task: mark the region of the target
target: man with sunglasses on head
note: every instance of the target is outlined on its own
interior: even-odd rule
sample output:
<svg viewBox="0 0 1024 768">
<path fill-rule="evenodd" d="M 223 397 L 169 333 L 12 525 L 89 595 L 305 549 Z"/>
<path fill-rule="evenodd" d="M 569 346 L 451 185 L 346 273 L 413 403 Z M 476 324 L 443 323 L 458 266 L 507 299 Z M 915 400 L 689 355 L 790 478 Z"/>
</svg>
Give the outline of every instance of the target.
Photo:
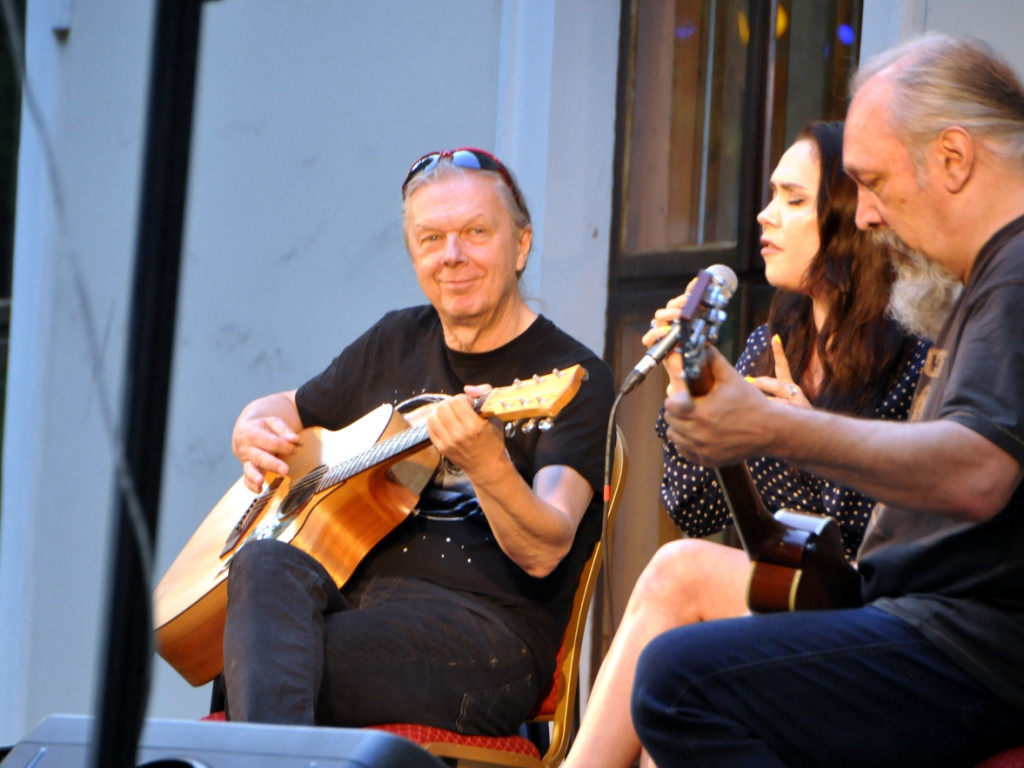
<svg viewBox="0 0 1024 768">
<path fill-rule="evenodd" d="M 268 472 L 283 474 L 305 427 L 343 428 L 386 402 L 397 406 L 432 392 L 442 396 L 425 421 L 430 441 L 442 457 L 437 470 L 421 493 L 419 508 L 369 552 L 340 590 L 320 563 L 299 548 L 273 539 L 250 541 L 231 562 L 224 644 L 224 677 L 229 720 L 353 727 L 396 722 L 424 724 L 470 734 L 502 735 L 514 732 L 550 684 L 579 572 L 601 530 L 604 442 L 614 390 L 610 369 L 594 354 L 527 306 L 517 286 L 530 252 L 532 233 L 528 208 L 510 171 L 493 156 L 479 149 L 464 148 L 426 155 L 412 166 L 402 187 L 404 240 L 427 305 L 389 312 L 344 350 L 322 372 L 295 390 L 259 398 L 242 409 L 231 438 L 249 488 L 258 493 Z M 579 364 L 588 372 L 579 390 L 547 428 L 506 430 L 477 414 L 473 402 L 491 386 L 502 386 Z"/>
</svg>

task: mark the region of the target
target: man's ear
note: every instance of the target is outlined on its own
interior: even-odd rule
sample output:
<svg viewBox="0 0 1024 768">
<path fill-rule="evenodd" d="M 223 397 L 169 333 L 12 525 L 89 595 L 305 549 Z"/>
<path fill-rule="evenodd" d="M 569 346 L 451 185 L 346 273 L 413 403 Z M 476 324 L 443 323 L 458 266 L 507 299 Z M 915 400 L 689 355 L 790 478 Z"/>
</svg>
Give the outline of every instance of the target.
<svg viewBox="0 0 1024 768">
<path fill-rule="evenodd" d="M 956 194 L 960 192 L 970 179 L 975 161 L 974 142 L 971 136 L 962 128 L 958 126 L 950 126 L 941 132 L 935 143 L 935 147 L 942 165 L 942 178 L 945 188 L 951 193 Z"/>
<path fill-rule="evenodd" d="M 532 227 L 528 226 L 521 231 L 519 238 L 516 262 L 516 272 L 517 276 L 522 274 L 525 269 L 530 253 L 532 242 Z"/>
</svg>

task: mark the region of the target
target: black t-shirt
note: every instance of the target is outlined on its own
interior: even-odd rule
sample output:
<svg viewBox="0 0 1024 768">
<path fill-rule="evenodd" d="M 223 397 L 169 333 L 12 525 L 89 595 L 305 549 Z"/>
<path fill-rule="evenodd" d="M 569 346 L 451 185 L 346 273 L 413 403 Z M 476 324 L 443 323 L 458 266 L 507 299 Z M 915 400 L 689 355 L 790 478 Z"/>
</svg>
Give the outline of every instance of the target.
<svg viewBox="0 0 1024 768">
<path fill-rule="evenodd" d="M 555 570 L 545 578 L 532 578 L 501 551 L 462 471 L 445 462 L 423 494 L 420 513 L 408 518 L 364 559 L 355 576 L 400 575 L 427 580 L 475 597 L 504 616 L 540 659 L 554 659 L 567 620 L 579 572 L 601 530 L 605 436 L 614 390 L 611 371 L 601 359 L 541 316 L 522 334 L 498 349 L 478 354 L 459 353 L 446 347 L 439 318 L 431 306 L 422 306 L 390 312 L 344 350 L 324 371 L 300 387 L 295 397 L 303 425 L 341 429 L 383 403 L 397 404 L 429 394 L 452 395 L 462 393 L 464 385 L 485 383 L 500 387 L 579 363 L 589 376 L 547 430 L 518 430 L 504 441 L 511 460 L 529 485 L 540 468 L 554 464 L 571 466 L 590 483 L 595 492 L 571 550 Z"/>
<path fill-rule="evenodd" d="M 915 624 L 935 644 L 1002 697 L 1024 709 L 1024 488 L 1019 485 L 1006 507 L 986 522 L 971 523 L 879 504 L 861 547 L 859 563 L 864 599 Z M 912 410 L 912 420 L 948 419 L 961 423 L 992 442 L 1020 462 L 1024 462 L 1024 280 L 1024 216 L 999 231 L 981 250 L 968 283 L 925 363 Z"/>
</svg>

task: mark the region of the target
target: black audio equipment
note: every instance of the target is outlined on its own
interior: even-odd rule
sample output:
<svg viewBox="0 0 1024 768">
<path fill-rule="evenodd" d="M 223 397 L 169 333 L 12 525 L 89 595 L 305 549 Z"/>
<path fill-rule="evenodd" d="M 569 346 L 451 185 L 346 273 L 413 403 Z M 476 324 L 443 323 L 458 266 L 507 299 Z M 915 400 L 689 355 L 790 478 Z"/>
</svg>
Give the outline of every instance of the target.
<svg viewBox="0 0 1024 768">
<path fill-rule="evenodd" d="M 136 764 L 139 768 L 444 768 L 444 763 L 412 742 L 392 734 L 370 729 L 268 725 L 244 723 L 150 719 L 145 722 L 138 746 Z M 86 768 L 95 726 L 91 716 L 51 715 L 46 718 L 0 762 L 1 768 Z"/>
</svg>

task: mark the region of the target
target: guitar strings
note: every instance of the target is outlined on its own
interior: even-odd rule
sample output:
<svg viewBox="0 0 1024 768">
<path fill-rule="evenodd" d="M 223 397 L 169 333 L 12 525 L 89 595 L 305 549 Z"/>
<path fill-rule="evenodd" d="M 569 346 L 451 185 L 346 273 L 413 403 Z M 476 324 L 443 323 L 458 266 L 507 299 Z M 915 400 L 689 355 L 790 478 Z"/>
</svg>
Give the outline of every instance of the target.
<svg viewBox="0 0 1024 768">
<path fill-rule="evenodd" d="M 397 455 L 421 442 L 429 440 L 428 432 L 425 426 L 420 425 L 409 428 L 375 444 L 371 448 L 356 455 L 332 467 L 330 472 L 323 477 L 318 487 L 318 491 L 323 490 L 344 480 L 348 479 L 363 470 L 379 463 L 383 460 Z"/>
</svg>

